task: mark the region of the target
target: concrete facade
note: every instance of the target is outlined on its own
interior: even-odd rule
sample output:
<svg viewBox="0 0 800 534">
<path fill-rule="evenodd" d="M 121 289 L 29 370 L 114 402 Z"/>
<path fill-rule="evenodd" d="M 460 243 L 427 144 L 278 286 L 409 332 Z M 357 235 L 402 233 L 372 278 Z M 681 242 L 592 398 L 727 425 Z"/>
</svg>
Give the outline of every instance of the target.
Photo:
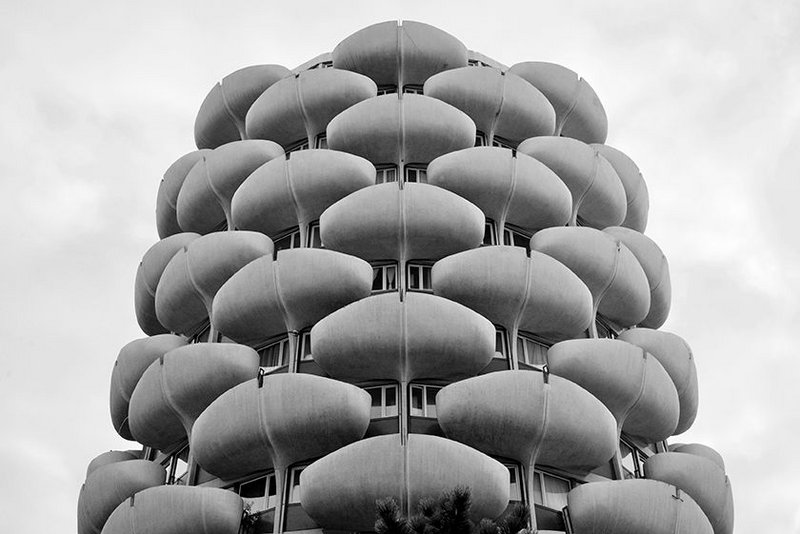
<svg viewBox="0 0 800 534">
<path fill-rule="evenodd" d="M 517 501 L 532 507 L 532 531 L 606 534 L 641 533 L 732 534 L 734 500 L 721 456 L 704 445 L 669 443 L 692 425 L 699 406 L 693 353 L 680 336 L 659 330 L 670 312 L 671 290 L 667 259 L 645 232 L 650 201 L 638 166 L 620 150 L 604 145 L 610 123 L 596 93 L 586 81 L 566 67 L 536 61 L 507 66 L 471 50 L 448 33 L 423 23 L 390 21 L 364 28 L 294 71 L 278 65 L 251 66 L 223 77 L 201 104 L 193 133 L 198 150 L 178 158 L 166 171 L 156 201 L 157 242 L 143 256 L 133 289 L 136 317 L 146 337 L 124 344 L 111 377 L 110 410 L 113 427 L 135 450 L 106 452 L 91 461 L 78 505 L 79 534 L 361 532 L 373 530 L 376 498 L 394 497 L 405 511 L 460 484 L 471 487 L 474 519 L 496 518 Z"/>
</svg>

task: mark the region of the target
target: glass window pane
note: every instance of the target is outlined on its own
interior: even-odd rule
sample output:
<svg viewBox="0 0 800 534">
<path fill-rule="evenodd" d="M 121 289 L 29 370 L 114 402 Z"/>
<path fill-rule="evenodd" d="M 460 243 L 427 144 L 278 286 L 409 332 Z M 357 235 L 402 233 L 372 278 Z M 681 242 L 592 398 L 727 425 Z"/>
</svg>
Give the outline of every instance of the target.
<svg viewBox="0 0 800 534">
<path fill-rule="evenodd" d="M 368 392 L 371 398 L 371 405 L 370 418 L 377 418 L 382 416 L 382 388 L 368 388 L 366 391 Z"/>
<path fill-rule="evenodd" d="M 266 477 L 260 477 L 260 478 L 247 482 L 241 484 L 239 494 L 242 498 L 253 499 L 265 496 L 266 486 Z"/>
<path fill-rule="evenodd" d="M 509 492 L 509 501 L 520 501 L 522 500 L 520 488 L 519 471 L 516 466 L 506 466 L 509 471 L 509 479 L 510 483 Z"/>
<path fill-rule="evenodd" d="M 389 289 L 392 290 L 397 289 L 396 273 L 397 269 L 395 265 L 386 267 L 386 284 L 385 289 Z"/>
<path fill-rule="evenodd" d="M 274 508 L 277 504 L 277 496 L 276 479 L 274 475 L 267 475 L 268 483 L 268 487 L 266 507 L 267 509 Z"/>
<path fill-rule="evenodd" d="M 409 268 L 409 288 L 414 289 L 420 289 L 420 267 L 411 265 Z"/>
<path fill-rule="evenodd" d="M 436 412 L 436 395 L 440 388 L 430 387 L 426 387 L 426 398 L 425 415 L 428 417 L 435 418 L 437 413 Z"/>
<path fill-rule="evenodd" d="M 397 390 L 396 386 L 389 386 L 385 388 L 385 406 L 386 404 L 385 415 L 388 416 L 397 416 L 398 412 L 397 401 Z"/>
<path fill-rule="evenodd" d="M 518 336 L 516 341 L 517 349 L 517 357 L 518 361 L 523 362 L 523 363 L 527 361 L 525 349 L 526 349 L 525 344 L 523 338 Z"/>
<path fill-rule="evenodd" d="M 429 290 L 432 289 L 432 284 L 431 277 L 432 269 L 430 266 L 426 266 L 422 268 L 423 277 L 422 284 L 423 289 Z"/>
<path fill-rule="evenodd" d="M 379 291 L 383 289 L 383 268 L 379 267 L 375 267 L 373 270 L 373 278 L 372 291 Z"/>
<path fill-rule="evenodd" d="M 537 472 L 533 478 L 533 485 L 534 503 L 542 505 L 544 504 L 542 496 L 541 481 L 541 474 Z"/>
<path fill-rule="evenodd" d="M 501 358 L 505 358 L 507 355 L 506 341 L 505 332 L 501 330 L 496 330 L 496 336 L 495 357 L 498 357 L 498 352 Z"/>
<path fill-rule="evenodd" d="M 636 465 L 632 449 L 628 445 L 623 442 L 620 442 L 620 453 L 622 466 L 625 478 L 635 478 L 636 469 Z"/>
<path fill-rule="evenodd" d="M 300 475 L 303 469 L 304 468 L 294 468 L 291 473 L 291 485 L 289 493 L 289 498 L 288 502 L 291 504 L 300 502 Z"/>
<path fill-rule="evenodd" d="M 546 505 L 551 508 L 558 510 L 560 510 L 567 505 L 567 495 L 570 490 L 570 484 L 568 480 L 563 479 L 549 475 L 543 474 L 547 499 Z"/>
<path fill-rule="evenodd" d="M 422 388 L 414 385 L 411 389 L 411 404 L 410 415 L 415 416 L 423 416 L 423 392 Z"/>
</svg>

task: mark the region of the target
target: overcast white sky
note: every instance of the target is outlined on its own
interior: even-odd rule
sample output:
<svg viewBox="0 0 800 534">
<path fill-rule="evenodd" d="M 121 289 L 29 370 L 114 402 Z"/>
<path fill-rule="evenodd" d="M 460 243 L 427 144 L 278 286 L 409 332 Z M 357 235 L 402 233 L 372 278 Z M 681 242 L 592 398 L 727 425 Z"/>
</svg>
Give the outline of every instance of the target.
<svg viewBox="0 0 800 534">
<path fill-rule="evenodd" d="M 142 335 L 134 320 L 132 286 L 140 257 L 156 239 L 154 208 L 159 179 L 172 161 L 192 148 L 194 114 L 213 83 L 235 69 L 253 64 L 280 63 L 291 68 L 335 46 L 343 38 L 368 24 L 391 19 L 421 20 L 447 30 L 472 48 L 509 65 L 527 59 L 562 63 L 585 77 L 600 96 L 609 115 L 609 143 L 629 154 L 640 166 L 651 192 L 649 234 L 669 256 L 674 294 L 672 315 L 665 328 L 683 336 L 695 350 L 702 402 L 694 428 L 674 441 L 707 443 L 724 454 L 736 501 L 736 532 L 800 532 L 800 457 L 794 449 L 800 436 L 800 363 L 797 356 L 797 326 L 800 315 L 800 242 L 795 211 L 800 193 L 800 2 L 790 1 L 715 0 L 711 1 L 493 2 L 279 2 L 30 1 L 0 0 L 0 178 L 4 197 L 0 300 L 3 366 L 0 370 L 0 515 L 3 532 L 75 533 L 77 496 L 89 460 L 105 450 L 129 447 L 112 429 L 107 403 L 111 368 L 121 346 Z"/>
</svg>

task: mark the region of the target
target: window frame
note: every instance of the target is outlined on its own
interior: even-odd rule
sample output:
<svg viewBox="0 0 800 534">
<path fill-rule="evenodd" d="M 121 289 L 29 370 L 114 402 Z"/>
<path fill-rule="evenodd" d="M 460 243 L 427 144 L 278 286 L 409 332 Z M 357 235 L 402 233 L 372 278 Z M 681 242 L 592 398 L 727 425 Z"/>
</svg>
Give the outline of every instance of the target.
<svg viewBox="0 0 800 534">
<path fill-rule="evenodd" d="M 406 183 L 428 183 L 427 174 L 427 165 L 423 164 L 404 164 L 403 181 Z"/>
<path fill-rule="evenodd" d="M 397 85 L 390 84 L 388 85 L 381 85 L 377 87 L 377 92 L 376 96 L 381 96 L 391 94 L 398 94 L 398 89 Z"/>
<path fill-rule="evenodd" d="M 493 359 L 502 360 L 507 362 L 511 356 L 509 348 L 509 338 L 507 330 L 503 327 L 495 324 L 495 350 Z M 502 346 L 500 351 L 497 350 L 499 340 L 501 346 Z"/>
<path fill-rule="evenodd" d="M 530 239 L 532 238 L 532 234 L 516 226 L 505 223 L 503 231 L 503 244 L 506 246 L 515 246 L 525 248 L 528 253 L 530 253 Z M 521 245 L 517 243 L 518 239 L 523 240 L 525 244 Z"/>
<path fill-rule="evenodd" d="M 321 236 L 320 220 L 316 220 L 309 223 L 307 227 L 306 248 L 325 248 L 322 243 Z M 317 246 L 316 240 L 320 244 Z M 315 241 L 315 237 L 317 238 Z"/>
<path fill-rule="evenodd" d="M 522 363 L 528 366 L 538 368 L 540 369 L 546 365 L 547 365 L 547 352 L 553 343 L 545 339 L 532 333 L 522 331 L 518 331 L 515 341 L 515 356 L 518 363 Z M 529 361 L 528 344 L 543 348 L 544 350 L 544 361 L 541 363 L 532 363 Z M 525 351 L 524 358 L 522 360 L 519 352 L 520 346 L 520 341 L 522 341 L 522 347 Z"/>
<path fill-rule="evenodd" d="M 381 261 L 377 262 L 370 262 L 373 269 L 373 281 L 371 294 L 377 294 L 398 291 L 400 286 L 400 282 L 399 278 L 400 272 L 398 262 L 394 261 Z M 375 282 L 378 269 L 382 272 L 381 277 L 382 283 L 382 287 L 378 289 L 375 289 Z M 389 278 L 387 271 L 394 269 L 394 287 L 387 287 Z"/>
<path fill-rule="evenodd" d="M 328 149 L 327 136 L 326 132 L 324 132 L 319 134 L 315 137 L 314 144 L 314 149 Z"/>
<path fill-rule="evenodd" d="M 534 487 L 530 489 L 532 490 L 534 504 L 560 513 L 567 506 L 566 499 L 566 495 L 579 484 L 573 479 L 563 476 L 554 474 L 548 471 L 535 468 L 533 473 L 534 477 Z M 562 508 L 556 508 L 556 503 L 551 502 L 552 497 L 549 495 L 555 495 L 547 491 L 547 485 L 544 477 L 549 477 L 561 481 L 566 482 L 569 488 L 566 493 L 559 493 L 559 495 L 564 495 L 563 504 Z M 542 503 L 536 501 L 537 490 L 537 484 Z"/>
<path fill-rule="evenodd" d="M 423 85 L 419 84 L 405 84 L 403 87 L 403 94 L 415 94 L 422 95 L 424 94 L 423 89 Z"/>
<path fill-rule="evenodd" d="M 415 261 L 406 261 L 406 291 L 422 292 L 427 293 L 433 293 L 432 282 L 432 274 L 433 262 L 416 260 Z M 418 286 L 412 286 L 412 271 L 416 271 L 416 278 L 422 283 Z M 427 277 L 428 286 L 426 287 L 426 273 Z"/>
<path fill-rule="evenodd" d="M 495 246 L 498 244 L 497 235 L 497 229 L 494 220 L 487 218 L 485 219 L 484 234 L 483 240 L 481 246 Z M 487 244 L 487 233 L 489 237 L 489 241 Z"/>
<path fill-rule="evenodd" d="M 173 450 L 166 454 L 165 458 L 161 460 L 160 464 L 165 467 L 167 474 L 165 485 L 188 485 L 190 469 L 189 462 L 189 446 L 188 442 L 184 441 L 173 449 Z M 185 471 L 179 474 L 177 472 L 181 461 L 186 467 Z M 182 458 L 184 451 L 186 458 Z"/>
<path fill-rule="evenodd" d="M 273 469 L 266 472 L 255 475 L 239 481 L 224 488 L 234 492 L 241 497 L 244 503 L 253 503 L 260 499 L 263 501 L 261 506 L 254 504 L 250 504 L 250 512 L 258 514 L 268 512 L 277 508 L 279 499 L 277 484 L 277 477 Z M 264 495 L 252 498 L 242 496 L 241 487 L 255 482 L 261 479 L 265 479 L 264 486 Z M 269 492 L 272 488 L 276 492 L 271 496 Z"/>
<path fill-rule="evenodd" d="M 438 412 L 436 408 L 435 396 L 444 387 L 442 386 L 433 384 L 415 383 L 408 384 L 408 411 L 409 417 L 432 419 L 437 419 Z M 415 389 L 421 391 L 421 402 L 422 408 L 419 409 L 413 408 L 414 394 Z M 429 405 L 428 401 L 430 393 L 433 393 L 433 403 Z M 420 412 L 422 413 L 415 413 L 415 411 Z M 432 415 L 430 412 L 432 407 Z"/>
<path fill-rule="evenodd" d="M 370 410 L 370 420 L 392 419 L 397 418 L 400 414 L 400 392 L 398 383 L 390 383 L 386 384 L 380 384 L 362 387 L 370 396 L 371 401 Z M 380 390 L 381 401 L 380 402 L 380 415 L 373 415 L 372 410 L 373 410 L 372 401 L 373 397 L 371 391 Z M 394 413 L 390 413 L 390 407 L 387 402 L 387 391 L 393 390 L 394 394 Z"/>
<path fill-rule="evenodd" d="M 303 150 L 307 150 L 311 147 L 307 137 L 303 139 L 300 139 L 289 144 L 285 147 L 284 151 L 288 160 L 289 154 Z"/>
<path fill-rule="evenodd" d="M 397 165 L 393 164 L 380 164 L 375 166 L 376 174 L 375 183 L 376 185 L 388 183 L 396 183 L 399 179 L 399 174 Z M 389 179 L 390 170 L 393 178 Z"/>
<path fill-rule="evenodd" d="M 298 333 L 297 354 L 296 359 L 298 363 L 313 361 L 313 356 L 311 352 L 311 329 L 304 329 Z"/>
<path fill-rule="evenodd" d="M 259 366 L 264 374 L 269 374 L 278 370 L 284 367 L 288 367 L 291 363 L 291 345 L 288 333 L 273 338 L 264 344 L 255 349 L 259 356 Z M 263 352 L 277 345 L 281 345 L 283 347 L 280 351 L 281 362 L 282 362 L 285 357 L 285 363 L 281 363 L 272 366 L 267 365 L 263 365 L 265 356 L 267 356 Z"/>
</svg>

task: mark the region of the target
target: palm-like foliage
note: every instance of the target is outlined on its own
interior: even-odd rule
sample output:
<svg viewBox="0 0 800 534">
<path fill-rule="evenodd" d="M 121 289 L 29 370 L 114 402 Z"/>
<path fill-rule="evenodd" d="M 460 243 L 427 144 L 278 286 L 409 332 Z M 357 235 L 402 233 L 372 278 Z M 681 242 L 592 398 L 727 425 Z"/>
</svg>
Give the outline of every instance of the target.
<svg viewBox="0 0 800 534">
<path fill-rule="evenodd" d="M 423 499 L 417 504 L 415 513 L 408 518 L 404 517 L 396 501 L 391 498 L 376 501 L 377 519 L 374 527 L 377 534 L 530 534 L 527 528 L 530 512 L 527 505 L 519 504 L 503 517 L 496 521 L 484 518 L 477 526 L 469 518 L 471 507 L 471 495 L 468 487 L 458 486 L 444 493 L 440 497 Z"/>
</svg>

